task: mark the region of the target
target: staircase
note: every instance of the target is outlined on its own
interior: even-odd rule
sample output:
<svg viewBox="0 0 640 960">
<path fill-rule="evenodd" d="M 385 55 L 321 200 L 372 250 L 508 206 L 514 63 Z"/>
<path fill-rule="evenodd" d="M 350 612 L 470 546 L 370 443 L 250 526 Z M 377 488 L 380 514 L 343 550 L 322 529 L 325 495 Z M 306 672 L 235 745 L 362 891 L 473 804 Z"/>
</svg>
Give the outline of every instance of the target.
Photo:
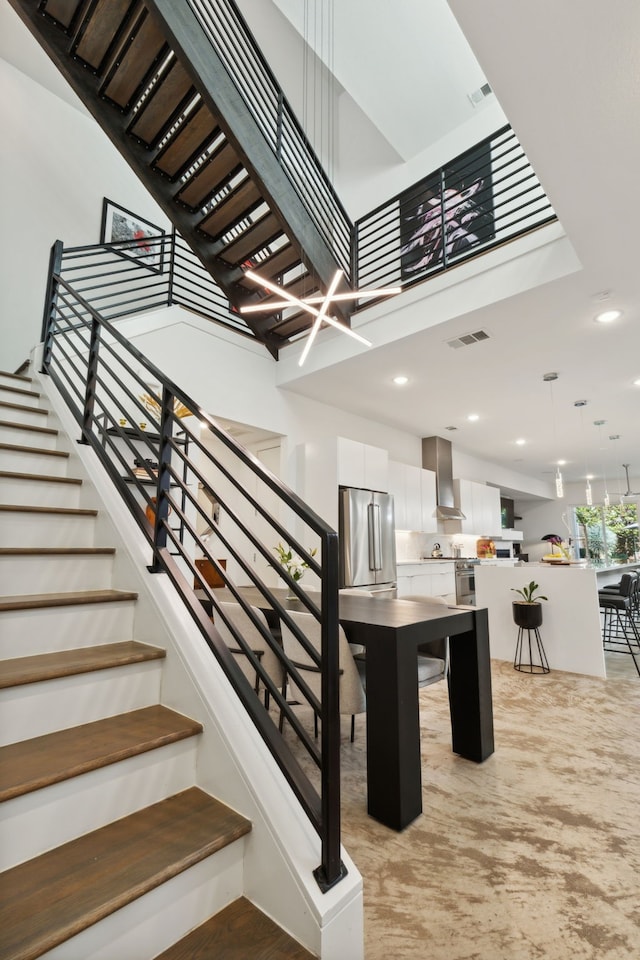
<svg viewBox="0 0 640 960">
<path fill-rule="evenodd" d="M 115 550 L 95 544 L 99 509 L 82 506 L 82 482 L 67 475 L 69 458 L 29 378 L 0 373 L 0 719 L 0 799 L 3 809 L 0 837 L 0 956 L 5 960 L 24 960 L 44 956 L 54 960 L 188 960 L 215 957 L 219 960 L 308 960 L 312 956 L 244 897 L 243 850 L 252 823 L 196 785 L 196 765 L 202 724 L 161 704 L 165 651 L 135 634 L 136 592 L 111 587 Z"/>
<path fill-rule="evenodd" d="M 329 284 L 338 268 L 350 272 L 352 226 L 232 0 L 175 3 L 163 0 L 10 0 L 12 5 L 236 309 L 252 301 L 270 302 L 268 296 L 244 275 L 248 266 L 298 297 L 308 296 Z M 303 311 L 284 313 L 277 309 L 245 316 L 255 336 L 277 356 L 278 347 L 311 325 L 313 318 Z"/>
</svg>

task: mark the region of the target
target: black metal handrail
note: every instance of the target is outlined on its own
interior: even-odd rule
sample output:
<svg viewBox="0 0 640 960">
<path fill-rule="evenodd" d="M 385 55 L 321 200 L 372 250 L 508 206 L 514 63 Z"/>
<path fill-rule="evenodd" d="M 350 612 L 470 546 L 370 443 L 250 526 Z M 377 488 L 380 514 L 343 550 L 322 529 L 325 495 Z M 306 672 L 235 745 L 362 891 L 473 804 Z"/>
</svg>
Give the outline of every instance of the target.
<svg viewBox="0 0 640 960">
<path fill-rule="evenodd" d="M 340 856 L 340 721 L 338 695 L 338 535 L 297 496 L 227 432 L 192 397 L 169 380 L 55 268 L 66 258 L 58 241 L 51 258 L 54 268 L 49 281 L 43 345 L 43 371 L 50 376 L 80 426 L 80 441 L 91 446 L 146 538 L 150 552 L 150 572 L 166 572 L 321 838 L 321 863 L 314 873 L 322 890 L 327 890 L 345 875 Z M 322 696 L 305 696 L 303 703 L 322 728 L 319 745 L 309 731 L 309 721 L 288 701 L 285 683 L 276 682 L 220 604 L 220 591 L 209 586 L 200 566 L 206 561 L 226 587 L 223 598 L 231 597 L 243 609 L 302 696 L 304 685 L 294 664 L 286 658 L 276 632 L 266 631 L 258 621 L 242 587 L 253 586 L 273 625 L 285 621 L 313 657 L 317 655 L 272 586 L 285 586 L 321 624 Z M 298 558 L 319 591 L 306 590 L 281 564 L 274 548 L 282 541 Z M 239 656 L 256 674 L 254 688 L 213 622 L 223 622 L 233 635 Z M 102 282 L 99 301 L 119 314 L 121 297 Z M 267 691 L 269 704 L 258 694 L 258 687 Z M 286 720 L 284 735 L 278 728 Z"/>
</svg>

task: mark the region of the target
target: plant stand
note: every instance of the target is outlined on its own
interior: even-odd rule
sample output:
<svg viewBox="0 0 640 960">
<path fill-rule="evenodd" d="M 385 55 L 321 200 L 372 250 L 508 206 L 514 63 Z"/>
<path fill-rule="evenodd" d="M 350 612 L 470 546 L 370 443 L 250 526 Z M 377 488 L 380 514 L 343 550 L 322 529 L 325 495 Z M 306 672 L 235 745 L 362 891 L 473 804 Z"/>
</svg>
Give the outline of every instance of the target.
<svg viewBox="0 0 640 960">
<path fill-rule="evenodd" d="M 518 635 L 514 660 L 514 669 L 531 674 L 548 674 L 550 670 L 538 628 L 529 629 L 520 627 L 518 631 Z M 527 635 L 527 642 L 523 642 L 525 631 Z M 535 642 L 531 642 L 533 633 Z"/>
<path fill-rule="evenodd" d="M 514 621 L 519 628 L 514 659 L 514 669 L 531 674 L 549 674 L 550 669 L 540 635 L 539 628 L 542 622 L 542 606 L 538 603 L 523 603 L 515 600 L 512 605 L 513 617 Z M 527 635 L 526 643 L 524 639 L 525 631 Z"/>
</svg>

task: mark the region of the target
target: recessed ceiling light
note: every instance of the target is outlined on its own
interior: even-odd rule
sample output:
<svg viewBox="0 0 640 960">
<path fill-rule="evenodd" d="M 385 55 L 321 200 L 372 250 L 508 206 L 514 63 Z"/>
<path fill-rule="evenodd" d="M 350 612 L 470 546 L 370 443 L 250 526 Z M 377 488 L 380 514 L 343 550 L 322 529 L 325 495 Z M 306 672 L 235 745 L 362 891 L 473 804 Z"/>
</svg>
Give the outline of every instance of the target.
<svg viewBox="0 0 640 960">
<path fill-rule="evenodd" d="M 467 420 L 473 422 L 479 420 L 479 415 L 477 414 L 472 414 L 468 415 Z"/>
<path fill-rule="evenodd" d="M 640 378 L 633 380 L 633 384 L 640 387 Z"/>
<path fill-rule="evenodd" d="M 596 316 L 596 322 L 603 323 L 608 323 L 617 320 L 621 315 L 621 311 L 617 310 L 609 310 L 601 313 Z"/>
<path fill-rule="evenodd" d="M 524 438 L 520 438 L 515 441 L 516 445 L 524 445 L 526 444 L 526 440 Z"/>
<path fill-rule="evenodd" d="M 563 460 L 558 460 L 557 463 L 558 466 L 561 466 L 566 465 L 567 461 Z"/>
<path fill-rule="evenodd" d="M 401 386 L 407 384 L 408 380 L 408 376 L 400 375 L 393 378 L 393 382 L 397 385 Z"/>
</svg>

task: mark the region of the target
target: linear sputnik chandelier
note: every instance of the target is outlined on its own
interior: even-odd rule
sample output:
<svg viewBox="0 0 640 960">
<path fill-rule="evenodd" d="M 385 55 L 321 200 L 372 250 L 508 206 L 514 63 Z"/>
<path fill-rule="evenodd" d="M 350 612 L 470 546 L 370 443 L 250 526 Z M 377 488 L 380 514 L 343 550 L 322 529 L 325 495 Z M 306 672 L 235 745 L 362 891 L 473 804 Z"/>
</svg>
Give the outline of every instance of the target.
<svg viewBox="0 0 640 960">
<path fill-rule="evenodd" d="M 285 298 L 279 301 L 245 306 L 240 308 L 241 314 L 263 310 L 273 311 L 295 305 L 316 318 L 298 363 L 301 367 L 306 359 L 317 334 L 323 322 L 329 324 L 367 346 L 372 346 L 370 341 L 358 334 L 345 324 L 341 322 L 327 312 L 331 304 L 335 302 L 394 295 L 402 292 L 402 287 L 382 288 L 336 294 L 335 291 L 344 273 L 339 269 L 334 276 L 325 295 L 299 299 L 281 287 L 260 276 L 251 270 L 247 270 L 244 276 L 266 289 Z M 313 305 L 320 304 L 319 309 Z"/>
</svg>

